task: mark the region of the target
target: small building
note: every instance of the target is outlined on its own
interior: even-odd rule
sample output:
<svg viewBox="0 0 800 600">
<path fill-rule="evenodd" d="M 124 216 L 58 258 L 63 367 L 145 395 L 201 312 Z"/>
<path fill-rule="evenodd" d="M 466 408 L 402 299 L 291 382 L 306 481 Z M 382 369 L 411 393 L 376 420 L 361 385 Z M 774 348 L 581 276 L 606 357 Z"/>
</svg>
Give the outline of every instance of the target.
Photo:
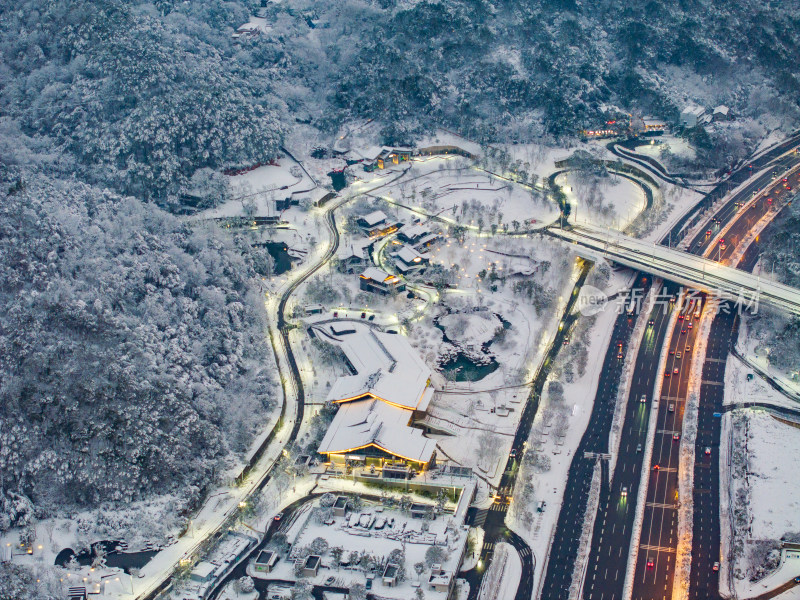
<svg viewBox="0 0 800 600">
<path fill-rule="evenodd" d="M 667 130 L 667 125 L 664 121 L 650 117 L 645 117 L 642 119 L 643 123 L 643 128 L 642 135 L 647 136 L 654 136 L 661 135 Z"/>
<path fill-rule="evenodd" d="M 205 561 L 201 561 L 195 566 L 190 575 L 190 580 L 201 583 L 205 583 L 211 580 L 216 567 L 212 563 Z"/>
<path fill-rule="evenodd" d="M 81 586 L 76 586 L 72 587 L 69 587 L 67 596 L 68 600 L 87 600 L 87 592 L 85 587 Z"/>
<path fill-rule="evenodd" d="M 413 503 L 410 507 L 409 511 L 412 518 L 419 519 L 426 519 L 431 517 L 431 516 L 435 517 L 435 513 L 434 506 L 429 504 L 419 503 Z"/>
<path fill-rule="evenodd" d="M 731 119 L 731 113 L 729 107 L 723 105 L 719 105 L 713 109 L 712 115 L 712 119 L 714 122 L 721 121 L 726 121 Z"/>
<path fill-rule="evenodd" d="M 377 169 L 381 170 L 390 166 L 409 161 L 414 151 L 409 148 L 383 148 L 373 159 L 366 159 L 363 163 L 364 171 L 371 172 Z"/>
<path fill-rule="evenodd" d="M 310 304 L 304 306 L 304 311 L 306 315 L 311 315 L 320 314 L 325 311 L 325 307 L 321 304 Z"/>
<path fill-rule="evenodd" d="M 410 246 L 404 246 L 392 255 L 396 260 L 396 264 L 397 270 L 404 274 L 413 271 L 421 269 L 428 265 L 430 257 L 427 253 L 421 254 Z"/>
<path fill-rule="evenodd" d="M 401 224 L 397 222 L 390 221 L 386 214 L 382 211 L 378 210 L 361 217 L 357 218 L 357 224 L 366 235 L 370 237 L 382 236 L 390 234 L 398 230 Z"/>
<path fill-rule="evenodd" d="M 361 290 L 383 294 L 388 294 L 392 292 L 400 292 L 406 289 L 404 282 L 395 275 L 391 275 L 376 267 L 369 267 L 360 276 L 359 285 Z"/>
<path fill-rule="evenodd" d="M 304 559 L 303 567 L 301 572 L 302 576 L 309 577 L 315 577 L 318 573 L 319 568 L 321 561 L 321 557 L 317 555 L 309 555 Z"/>
<path fill-rule="evenodd" d="M 681 125 L 688 128 L 692 128 L 697 126 L 706 112 L 705 108 L 698 106 L 687 106 L 681 111 L 680 120 Z"/>
<path fill-rule="evenodd" d="M 440 592 L 450 592 L 453 582 L 453 574 L 443 570 L 440 564 L 433 564 L 431 572 L 428 582 L 431 589 Z"/>
<path fill-rule="evenodd" d="M 263 573 L 270 573 L 278 561 L 278 556 L 275 552 L 264 550 L 262 550 L 254 561 L 253 566 L 254 570 Z"/>
<path fill-rule="evenodd" d="M 379 227 L 383 225 L 387 222 L 388 218 L 386 214 L 382 211 L 378 210 L 357 218 L 357 224 L 365 231 L 375 227 Z"/>
<path fill-rule="evenodd" d="M 349 503 L 347 496 L 337 496 L 333 506 L 333 510 L 334 516 L 340 517 L 344 517 L 346 513 Z"/>
<path fill-rule="evenodd" d="M 340 256 L 338 265 L 341 272 L 352 274 L 362 271 L 366 266 L 366 260 L 363 254 L 359 254 L 356 250 L 344 253 Z"/>
<path fill-rule="evenodd" d="M 402 241 L 416 248 L 425 247 L 429 247 L 439 236 L 431 231 L 426 225 L 420 224 L 403 227 L 398 233 L 397 238 Z"/>
<path fill-rule="evenodd" d="M 389 587 L 395 587 L 398 581 L 399 567 L 396 563 L 388 563 L 385 568 L 383 574 L 383 585 Z"/>
</svg>

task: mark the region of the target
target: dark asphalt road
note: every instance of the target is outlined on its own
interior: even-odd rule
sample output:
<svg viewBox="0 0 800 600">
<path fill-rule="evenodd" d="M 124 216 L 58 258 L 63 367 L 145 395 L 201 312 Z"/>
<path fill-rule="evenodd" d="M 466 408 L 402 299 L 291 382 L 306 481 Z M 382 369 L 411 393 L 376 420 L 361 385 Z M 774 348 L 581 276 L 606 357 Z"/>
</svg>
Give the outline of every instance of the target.
<svg viewBox="0 0 800 600">
<path fill-rule="evenodd" d="M 630 524 L 633 517 L 626 512 L 632 510 L 638 488 L 638 481 L 628 489 L 627 510 L 614 512 L 613 495 L 616 488 L 618 499 L 624 474 L 619 474 L 619 478 L 604 492 L 609 503 L 602 502 L 596 524 L 590 561 L 584 585 L 584 598 L 604 600 L 620 596 L 625 576 L 620 577 L 620 570 L 624 571 L 630 544 Z M 564 503 L 552 549 L 542 597 L 562 598 L 568 590 L 575 558 L 583 514 L 585 510 L 592 469 L 588 467 L 579 468 L 577 456 L 571 467 Z M 765 187 L 772 180 L 772 170 L 781 171 L 797 161 L 796 154 L 774 162 L 775 155 L 789 148 L 798 141 L 794 139 L 754 162 L 752 171 L 746 166 L 737 172 L 728 180 L 713 190 L 695 211 L 690 211 L 662 242 L 676 244 L 688 223 L 695 215 L 751 176 L 755 172 L 772 162 L 773 166 L 768 173 L 757 178 L 724 204 L 717 213 L 717 227 L 722 227 L 739 212 L 739 207 L 752 198 L 754 190 Z M 666 507 L 647 506 L 658 511 L 650 510 L 649 521 L 644 522 L 648 532 L 653 531 L 657 522 L 659 534 L 657 547 L 661 547 L 663 539 L 676 538 L 676 512 Z M 677 480 L 677 472 L 664 471 L 660 486 L 656 483 L 648 494 L 648 502 L 654 502 L 656 496 L 665 499 L 672 493 L 673 503 Z M 666 447 L 663 442 L 654 446 L 654 460 L 677 460 L 677 452 L 672 450 L 672 438 Z M 692 251 L 699 253 L 708 248 L 705 233 L 701 232 L 691 246 Z M 658 422 L 662 431 L 668 431 L 668 417 L 662 412 L 668 412 L 668 403 L 661 407 Z M 630 462 L 622 457 L 624 449 L 620 448 L 621 466 L 632 471 L 637 463 L 636 459 Z M 668 561 L 666 556 L 659 567 L 666 579 L 666 569 L 674 567 L 674 558 Z M 672 384 L 677 391 L 683 386 L 685 397 L 685 379 L 679 371 L 678 381 Z M 640 550 L 639 559 L 646 571 L 647 552 Z M 611 529 L 606 538 L 602 540 L 597 527 Z M 655 558 L 652 578 L 654 587 L 659 570 Z M 629 417 L 626 413 L 626 429 L 631 433 Z M 677 333 L 676 348 L 682 335 L 695 335 Z M 682 403 L 677 418 L 682 419 Z M 608 432 L 610 425 L 598 430 Z M 605 560 L 597 560 L 605 553 Z M 736 230 L 732 229 L 731 233 L 736 236 Z M 677 362 L 674 355 L 669 358 Z M 661 438 L 670 437 L 662 433 Z M 643 366 L 637 364 L 637 371 Z M 659 502 L 665 506 L 669 502 Z M 650 477 L 658 477 L 659 473 Z"/>
<path fill-rule="evenodd" d="M 634 325 L 634 320 L 624 313 L 617 317 L 604 361 L 589 423 L 571 463 L 563 501 L 557 524 L 541 595 L 543 599 L 560 600 L 566 597 L 571 581 L 573 567 L 577 552 L 594 466 L 593 460 L 583 458 L 585 452 L 608 453 L 608 432 L 611 426 L 618 383 L 622 373 L 623 361 L 618 358 L 621 343 L 624 357 Z M 649 276 L 640 276 L 634 286 L 649 289 L 651 282 Z"/>
<path fill-rule="evenodd" d="M 473 600 L 477 597 L 482 579 L 492 560 L 495 544 L 504 541 L 515 547 L 519 553 L 522 563 L 522 572 L 515 600 L 530 600 L 533 591 L 534 557 L 527 543 L 520 537 L 506 527 L 505 522 L 509 498 L 512 494 L 524 442 L 528 439 L 544 385 L 556 356 L 562 347 L 565 339 L 580 314 L 572 311 L 589 271 L 590 263 L 586 263 L 583 268 L 563 313 L 568 315 L 564 320 L 564 326 L 558 330 L 533 383 L 531 391 L 516 431 L 512 447 L 517 451 L 517 458 L 509 457 L 499 484 L 496 500 L 485 514 L 484 531 L 484 544 L 481 549 L 480 560 L 483 568 L 474 568 L 460 575 L 470 583 L 469 600 Z"/>
<path fill-rule="evenodd" d="M 677 545 L 677 516 L 679 449 L 691 363 L 697 330 L 693 325 L 695 321 L 693 304 L 679 316 L 675 326 L 669 333 L 669 349 L 664 372 L 659 374 L 663 379 L 653 444 L 651 460 L 647 466 L 649 475 L 632 595 L 633 600 L 670 598 L 675 565 L 675 549 Z"/>
</svg>

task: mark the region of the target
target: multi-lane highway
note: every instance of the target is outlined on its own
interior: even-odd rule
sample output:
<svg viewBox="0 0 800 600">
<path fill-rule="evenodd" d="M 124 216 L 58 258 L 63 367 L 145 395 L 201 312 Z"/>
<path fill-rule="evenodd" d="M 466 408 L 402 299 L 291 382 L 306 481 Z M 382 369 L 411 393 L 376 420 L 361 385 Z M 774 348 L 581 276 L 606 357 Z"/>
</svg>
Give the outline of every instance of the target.
<svg viewBox="0 0 800 600">
<path fill-rule="evenodd" d="M 541 599 L 559 600 L 567 597 L 572 578 L 572 572 L 577 554 L 594 466 L 593 460 L 584 458 L 585 453 L 608 454 L 608 433 L 611 429 L 619 383 L 624 365 L 619 355 L 625 356 L 635 320 L 623 312 L 616 319 L 612 335 L 605 357 L 589 423 L 571 463 L 563 501 L 550 551 L 545 579 L 542 586 Z M 646 292 L 651 284 L 649 276 L 639 276 L 634 286 Z M 609 486 L 603 485 L 604 491 Z"/>
<path fill-rule="evenodd" d="M 701 381 L 695 472 L 692 559 L 690 598 L 718 597 L 718 571 L 720 559 L 719 484 L 719 466 L 717 461 L 720 430 L 719 417 L 723 400 L 725 362 L 736 328 L 735 309 L 716 316 L 711 328 Z M 671 597 L 674 580 L 674 554 L 677 549 L 677 475 L 678 459 L 677 444 L 673 444 L 660 458 L 654 451 L 638 559 L 634 574 L 632 598 L 636 600 L 650 600 Z M 785 162 L 785 157 L 769 174 L 769 181 L 756 180 L 726 203 L 713 218 L 708 230 L 699 232 L 690 244 L 688 252 L 704 255 L 723 262 L 730 262 L 747 233 L 762 217 L 786 204 L 797 175 L 793 174 L 783 181 L 784 171 L 792 167 L 798 159 L 792 154 L 792 163 Z M 673 435 L 680 435 L 687 387 L 679 382 L 674 399 Z M 672 335 L 673 339 L 688 331 L 687 320 L 678 321 Z M 743 262 L 752 269 L 758 253 L 751 250 Z M 668 437 L 670 420 L 667 413 L 662 437 Z M 677 346 L 672 344 L 670 358 L 677 354 Z M 657 448 L 660 436 L 657 430 L 655 441 Z M 752 197 L 745 200 L 742 195 L 749 192 Z M 665 461 L 668 477 L 660 477 L 665 470 Z M 686 348 L 694 349 L 694 339 Z"/>
<path fill-rule="evenodd" d="M 663 552 L 664 542 L 674 547 L 677 541 L 677 512 L 668 505 L 674 505 L 677 486 L 677 443 L 668 432 L 681 431 L 684 402 L 675 402 L 674 412 L 669 410 L 670 396 L 685 398 L 687 371 L 679 366 L 676 380 L 674 370 L 677 362 L 686 362 L 686 345 L 693 351 L 695 327 L 682 334 L 683 324 L 668 336 L 665 314 L 660 321 L 658 312 L 653 315 L 654 329 L 649 335 L 660 334 L 659 349 L 668 337 L 673 351 L 668 360 L 672 371 L 661 395 L 664 399 L 659 407 L 651 468 L 659 463 L 659 470 L 650 472 L 645 519 L 643 525 L 645 548 L 639 552 L 639 562 L 645 573 L 638 568 L 634 574 L 641 577 L 640 591 L 644 593 L 649 580 L 653 599 L 671 595 L 671 582 L 666 582 L 668 569 L 674 569 L 674 552 Z M 583 585 L 583 597 L 603 600 L 621 597 L 631 533 L 632 511 L 638 489 L 638 480 L 631 484 L 623 502 L 621 489 L 625 471 L 615 473 L 615 481 L 603 486 L 588 568 Z M 591 462 L 579 459 L 585 450 L 604 452 L 596 447 L 589 448 L 588 439 L 603 439 L 606 445 L 610 422 L 605 422 L 594 415 L 570 469 L 567 487 L 542 591 L 542 598 L 565 598 L 569 589 L 592 471 Z M 696 254 L 709 254 L 716 248 L 719 259 L 729 255 L 746 232 L 771 206 L 766 200 L 757 201 L 749 219 L 737 220 L 726 233 L 734 244 L 723 249 L 711 247 L 716 232 L 741 213 L 739 209 L 774 180 L 773 172 L 780 174 L 800 162 L 796 153 L 776 158 L 777 153 L 790 149 L 798 140 L 793 139 L 753 163 L 754 169 L 743 168 L 709 194 L 708 200 L 700 205 L 709 205 L 760 169 L 769 166 L 770 171 L 755 178 L 727 200 L 717 213 L 709 237 L 702 230 L 689 245 L 689 251 Z M 608 389 L 615 395 L 619 373 L 609 382 L 612 370 L 604 368 L 595 404 L 595 411 L 607 401 Z M 625 468 L 630 475 L 643 458 L 624 456 L 631 448 L 620 447 L 617 470 Z M 628 435 L 634 434 L 636 414 L 631 415 L 637 401 L 633 392 L 629 400 L 624 429 Z M 662 242 L 666 245 L 671 238 L 674 244 L 685 232 L 687 222 L 694 217 L 690 212 Z M 636 376 L 657 369 L 658 359 L 640 363 L 637 356 Z M 715 322 L 709 343 L 709 358 L 719 345 L 714 341 L 724 328 Z M 667 586 L 656 596 L 659 574 Z M 648 558 L 653 558 L 651 577 L 647 578 Z M 697 444 L 704 443 L 705 438 L 699 434 Z M 683 347 L 681 358 L 677 358 L 678 347 Z M 610 346 L 606 363 L 614 352 Z M 649 556 L 649 548 L 655 548 L 654 556 Z M 705 417 L 701 409 L 701 428 Z M 693 565 L 693 573 L 700 573 Z"/>
<path fill-rule="evenodd" d="M 675 569 L 675 555 L 678 539 L 677 524 L 679 451 L 686 397 L 690 374 L 690 367 L 698 329 L 694 325 L 697 312 L 696 306 L 689 301 L 677 307 L 678 313 L 675 327 L 670 330 L 668 351 L 659 402 L 655 431 L 650 433 L 653 439 L 651 460 L 647 466 L 649 474 L 632 594 L 634 600 L 660 600 L 670 598 Z"/>
</svg>

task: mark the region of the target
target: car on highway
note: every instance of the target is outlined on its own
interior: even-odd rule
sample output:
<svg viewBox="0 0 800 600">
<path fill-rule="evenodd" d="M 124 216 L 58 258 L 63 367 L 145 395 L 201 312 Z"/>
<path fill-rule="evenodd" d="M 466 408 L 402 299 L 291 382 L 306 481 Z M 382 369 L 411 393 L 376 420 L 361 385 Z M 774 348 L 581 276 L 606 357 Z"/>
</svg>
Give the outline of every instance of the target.
<svg viewBox="0 0 800 600">
<path fill-rule="evenodd" d="M 674 403 L 669 403 L 668 408 L 668 412 L 674 412 Z"/>
<path fill-rule="evenodd" d="M 686 334 L 687 332 L 687 328 L 686 330 L 685 328 L 681 330 L 681 334 Z"/>
<path fill-rule="evenodd" d="M 675 354 L 676 359 L 681 359 L 682 357 L 682 353 L 679 351 L 678 350 Z"/>
<path fill-rule="evenodd" d="M 721 252 L 722 251 L 726 250 L 727 247 L 725 243 L 720 243 L 719 249 L 720 248 Z"/>
<path fill-rule="evenodd" d="M 690 321 L 687 325 L 688 330 L 693 328 L 693 325 Z"/>
<path fill-rule="evenodd" d="M 669 378 L 671 374 L 669 370 L 667 370 L 666 372 L 665 370 L 664 376 L 665 378 Z"/>
<path fill-rule="evenodd" d="M 654 559 L 651 557 L 649 557 L 648 556 L 646 565 L 648 569 L 650 569 L 654 568 Z"/>
<path fill-rule="evenodd" d="M 654 324 L 654 320 L 652 319 L 650 319 L 648 323 L 648 326 L 652 327 Z"/>
<path fill-rule="evenodd" d="M 684 318 L 685 318 L 683 314 L 679 314 L 678 316 L 678 320 L 684 320 Z"/>
<path fill-rule="evenodd" d="M 517 456 L 517 450 L 516 448 L 512 448 L 509 455 L 511 459 L 512 458 L 516 458 Z"/>
<path fill-rule="evenodd" d="M 720 563 L 718 562 L 714 562 L 712 566 L 712 571 L 719 571 L 720 565 Z"/>
<path fill-rule="evenodd" d="M 622 359 L 623 358 L 623 354 L 621 350 L 619 350 L 617 356 L 618 359 Z"/>
<path fill-rule="evenodd" d="M 673 435 L 673 440 L 675 441 L 679 441 L 680 439 L 680 434 L 677 432 L 676 431 Z"/>
<path fill-rule="evenodd" d="M 638 453 L 642 452 L 642 446 L 641 444 L 637 444 L 636 452 Z"/>
<path fill-rule="evenodd" d="M 676 366 L 673 370 L 673 374 L 677 375 L 679 372 L 679 368 L 677 367 Z"/>
<path fill-rule="evenodd" d="M 284 516 L 282 512 L 280 512 L 274 516 L 274 521 L 280 521 L 283 517 Z"/>
<path fill-rule="evenodd" d="M 796 583 L 800 584 L 800 576 L 796 576 L 793 581 Z"/>
<path fill-rule="evenodd" d="M 640 399 L 640 403 L 646 403 L 647 401 L 647 399 L 646 394 L 641 394 Z"/>
<path fill-rule="evenodd" d="M 675 355 L 675 351 L 674 349 L 670 349 L 669 354 L 672 355 L 670 356 Z"/>
<path fill-rule="evenodd" d="M 627 497 L 628 490 L 627 486 L 623 486 L 621 490 L 621 496 L 624 497 L 622 498 Z"/>
<path fill-rule="evenodd" d="M 692 352 L 691 351 L 691 346 L 687 345 L 685 348 L 685 352 L 688 353 Z"/>
<path fill-rule="evenodd" d="M 711 230 L 707 230 L 705 235 L 707 236 L 705 237 L 710 237 L 712 233 L 712 231 Z"/>
<path fill-rule="evenodd" d="M 659 464 L 655 464 L 653 468 L 654 471 L 658 471 L 660 470 L 660 466 Z"/>
</svg>

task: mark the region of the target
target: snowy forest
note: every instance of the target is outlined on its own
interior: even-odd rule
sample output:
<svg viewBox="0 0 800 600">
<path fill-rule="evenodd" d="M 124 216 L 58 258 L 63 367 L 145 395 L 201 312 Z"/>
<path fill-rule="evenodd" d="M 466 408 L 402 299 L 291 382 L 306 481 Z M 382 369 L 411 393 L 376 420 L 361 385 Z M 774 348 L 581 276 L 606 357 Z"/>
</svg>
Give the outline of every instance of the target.
<svg viewBox="0 0 800 600">
<path fill-rule="evenodd" d="M 223 172 L 274 160 L 290 132 L 301 123 L 328 137 L 353 118 L 380 120 L 385 143 L 407 143 L 436 126 L 447 126 L 482 143 L 567 138 L 582 128 L 632 110 L 675 120 L 683 102 L 728 103 L 738 115 L 784 124 L 797 122 L 800 13 L 797 1 L 767 3 L 698 1 L 627 3 L 620 0 L 370 0 L 257 2 L 213 0 L 15 0 L 0 1 L 0 476 L 0 505 L 27 500 L 40 513 L 175 492 L 190 503 L 246 449 L 279 397 L 274 362 L 265 334 L 264 306 L 255 282 L 262 271 L 250 248 L 211 226 L 192 226 L 175 215 L 188 195 L 203 207 L 218 205 L 227 192 Z M 234 40 L 231 33 L 261 9 L 270 27 L 260 35 Z M 700 150 L 732 152 L 730 139 L 701 139 Z M 761 131 L 744 132 L 745 139 L 756 139 Z"/>
</svg>

